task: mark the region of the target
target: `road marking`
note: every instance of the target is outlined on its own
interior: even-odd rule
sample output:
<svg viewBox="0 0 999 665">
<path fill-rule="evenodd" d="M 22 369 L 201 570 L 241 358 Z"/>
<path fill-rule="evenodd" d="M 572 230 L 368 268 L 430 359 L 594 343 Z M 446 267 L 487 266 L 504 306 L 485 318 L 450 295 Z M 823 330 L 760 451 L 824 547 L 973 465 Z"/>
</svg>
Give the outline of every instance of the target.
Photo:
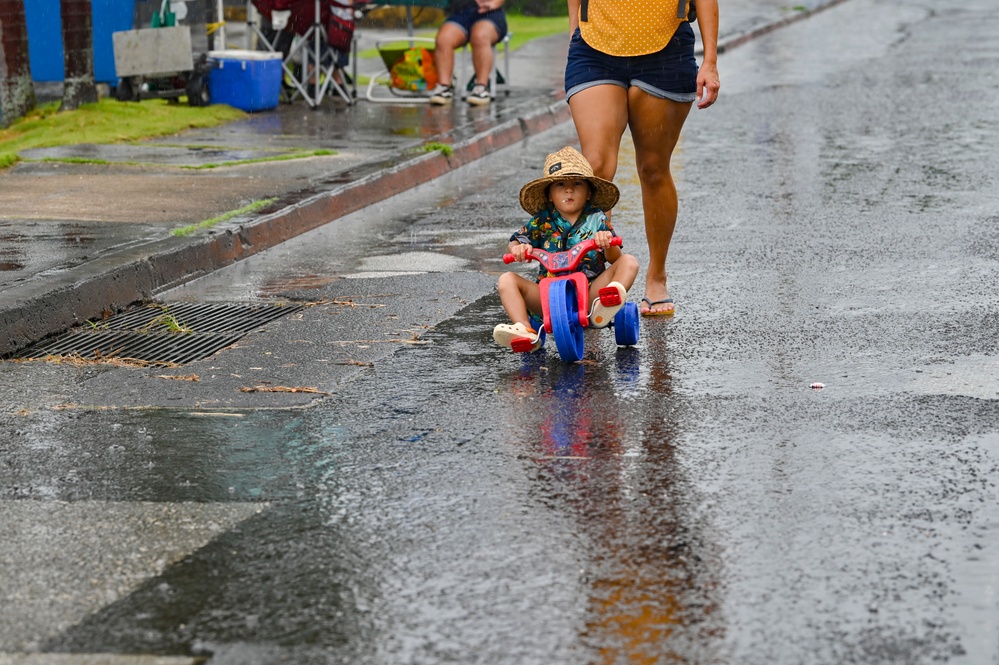
<svg viewBox="0 0 999 665">
<path fill-rule="evenodd" d="M 0 588 L 0 643 L 8 652 L 33 654 L 44 643 L 104 607 L 127 596 L 148 579 L 163 573 L 167 568 L 268 507 L 265 503 L 70 502 L 0 501 L 0 569 L 3 573 L 3 584 Z"/>
<path fill-rule="evenodd" d="M 50 653 L 40 654 L 20 654 L 0 653 L 0 665 L 199 665 L 205 662 L 204 658 L 184 657 L 174 657 L 136 654 L 54 654 Z"/>
</svg>

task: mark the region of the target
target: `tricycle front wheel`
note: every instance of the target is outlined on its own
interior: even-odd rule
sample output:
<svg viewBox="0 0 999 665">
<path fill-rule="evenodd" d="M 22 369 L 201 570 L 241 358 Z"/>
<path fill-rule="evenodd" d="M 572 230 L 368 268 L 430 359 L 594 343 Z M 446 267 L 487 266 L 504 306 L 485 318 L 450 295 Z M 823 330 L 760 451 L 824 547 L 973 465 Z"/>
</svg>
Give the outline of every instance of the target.
<svg viewBox="0 0 999 665">
<path fill-rule="evenodd" d="M 549 301 L 549 314 L 556 347 L 562 359 L 567 362 L 576 362 L 582 359 L 584 351 L 583 330 L 579 320 L 576 292 L 574 284 L 569 280 L 557 280 L 552 282 L 548 289 Z"/>
</svg>

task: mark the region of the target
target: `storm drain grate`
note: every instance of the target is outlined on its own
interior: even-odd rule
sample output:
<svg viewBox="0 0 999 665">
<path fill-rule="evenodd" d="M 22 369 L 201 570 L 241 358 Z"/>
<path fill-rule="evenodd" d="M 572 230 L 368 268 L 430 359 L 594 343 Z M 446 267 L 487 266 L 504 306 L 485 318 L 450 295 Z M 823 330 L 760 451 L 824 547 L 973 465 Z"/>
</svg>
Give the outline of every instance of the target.
<svg viewBox="0 0 999 665">
<path fill-rule="evenodd" d="M 33 346 L 18 357 L 25 359 L 40 359 L 52 356 L 79 356 L 85 359 L 127 358 L 152 364 L 169 365 L 182 364 L 205 358 L 234 343 L 255 328 L 302 309 L 302 305 L 276 305 L 208 303 L 171 303 L 133 309 L 114 316 L 94 325 L 94 329 L 73 331 L 55 339 Z"/>
</svg>

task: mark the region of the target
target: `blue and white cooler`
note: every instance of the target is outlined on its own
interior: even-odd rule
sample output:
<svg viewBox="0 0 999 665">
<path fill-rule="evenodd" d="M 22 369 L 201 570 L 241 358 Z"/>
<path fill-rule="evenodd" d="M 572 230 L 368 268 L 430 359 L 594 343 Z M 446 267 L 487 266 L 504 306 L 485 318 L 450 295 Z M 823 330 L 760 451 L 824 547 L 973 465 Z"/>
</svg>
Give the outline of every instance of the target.
<svg viewBox="0 0 999 665">
<path fill-rule="evenodd" d="M 226 104 L 248 112 L 262 111 L 276 108 L 279 102 L 282 76 L 282 56 L 280 52 L 257 51 L 233 49 L 211 51 L 207 54 L 215 63 L 208 76 L 209 93 L 213 104 Z"/>
</svg>

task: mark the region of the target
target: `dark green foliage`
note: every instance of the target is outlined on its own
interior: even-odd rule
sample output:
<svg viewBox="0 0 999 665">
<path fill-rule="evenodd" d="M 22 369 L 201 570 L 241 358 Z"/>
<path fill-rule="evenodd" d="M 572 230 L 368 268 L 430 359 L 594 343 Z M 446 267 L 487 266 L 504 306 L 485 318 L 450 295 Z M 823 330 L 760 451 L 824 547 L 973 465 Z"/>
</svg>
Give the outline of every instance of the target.
<svg viewBox="0 0 999 665">
<path fill-rule="evenodd" d="M 566 0 L 507 0 L 504 4 L 504 9 L 509 12 L 521 14 L 525 16 L 566 16 L 568 12 L 567 4 Z"/>
</svg>

